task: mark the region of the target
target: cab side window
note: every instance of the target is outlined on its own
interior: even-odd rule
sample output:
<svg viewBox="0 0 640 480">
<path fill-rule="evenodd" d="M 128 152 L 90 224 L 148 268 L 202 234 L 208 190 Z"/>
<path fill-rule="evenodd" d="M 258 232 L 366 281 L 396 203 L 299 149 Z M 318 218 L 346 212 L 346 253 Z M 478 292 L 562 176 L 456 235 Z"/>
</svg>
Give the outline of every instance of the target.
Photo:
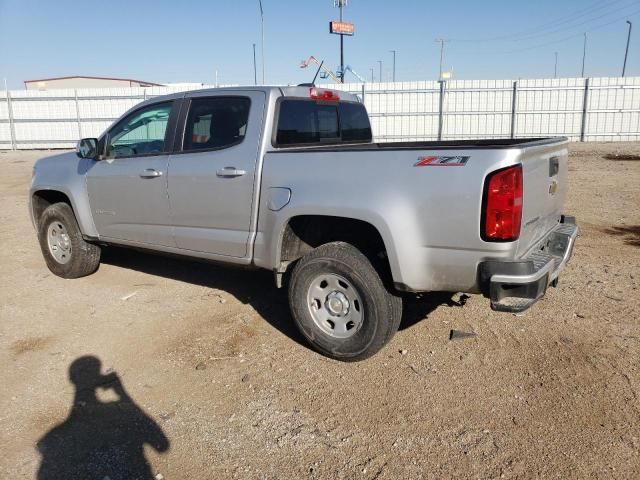
<svg viewBox="0 0 640 480">
<path fill-rule="evenodd" d="M 137 111 L 122 120 L 109 132 L 106 147 L 106 158 L 132 157 L 146 155 L 159 154 L 165 151 L 164 145 L 167 126 L 172 107 L 172 102 L 166 102 L 148 106 Z"/>
<path fill-rule="evenodd" d="M 209 97 L 205 98 L 196 98 L 192 99 L 189 113 L 187 118 L 183 143 L 183 151 L 212 150 L 226 148 L 239 144 L 245 138 L 250 107 L 250 100 L 245 97 Z"/>
</svg>

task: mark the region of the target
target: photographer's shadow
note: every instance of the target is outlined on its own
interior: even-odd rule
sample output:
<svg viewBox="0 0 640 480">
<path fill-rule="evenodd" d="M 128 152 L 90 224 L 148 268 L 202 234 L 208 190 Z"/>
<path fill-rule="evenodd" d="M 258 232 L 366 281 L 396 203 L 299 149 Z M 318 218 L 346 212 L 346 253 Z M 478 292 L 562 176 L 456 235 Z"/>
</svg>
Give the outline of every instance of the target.
<svg viewBox="0 0 640 480">
<path fill-rule="evenodd" d="M 77 359 L 69 366 L 69 377 L 75 388 L 74 401 L 67 419 L 53 428 L 38 441 L 37 447 L 42 457 L 37 479 L 97 479 L 124 480 L 134 479 L 145 480 L 154 478 L 151 467 L 144 454 L 144 444 L 149 445 L 159 452 L 166 452 L 171 444 L 160 427 L 130 398 L 116 373 L 101 375 L 101 362 L 97 357 L 85 356 Z M 102 401 L 97 397 L 98 388 L 118 398 L 112 401 Z"/>
</svg>

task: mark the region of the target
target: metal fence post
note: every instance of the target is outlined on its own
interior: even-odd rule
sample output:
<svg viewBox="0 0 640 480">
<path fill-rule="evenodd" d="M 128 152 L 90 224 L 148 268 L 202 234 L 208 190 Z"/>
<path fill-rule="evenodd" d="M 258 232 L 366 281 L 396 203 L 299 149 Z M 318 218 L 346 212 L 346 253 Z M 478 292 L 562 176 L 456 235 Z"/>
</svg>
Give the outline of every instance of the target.
<svg viewBox="0 0 640 480">
<path fill-rule="evenodd" d="M 585 141 L 587 122 L 588 111 L 589 89 L 590 79 L 586 77 L 585 82 L 582 117 L 581 126 L 580 141 L 583 142 Z"/>
<path fill-rule="evenodd" d="M 74 90 L 75 96 L 76 120 L 77 119 L 78 134 L 79 136 L 78 138 L 79 140 L 83 138 L 81 122 L 78 97 L 77 90 L 78 89 Z"/>
<path fill-rule="evenodd" d="M 442 140 L 443 133 L 444 113 L 444 106 L 445 84 L 446 80 L 439 80 L 440 86 L 439 108 L 438 129 L 438 141 Z"/>
<path fill-rule="evenodd" d="M 14 151 L 17 149 L 17 145 L 15 133 L 15 124 L 13 114 L 13 109 L 11 95 L 8 89 L 6 91 L 7 105 L 9 121 L 9 125 L 12 151 Z"/>
<path fill-rule="evenodd" d="M 517 122 L 516 124 L 517 106 L 518 82 L 519 81 L 514 81 L 513 84 L 512 98 L 511 119 L 511 129 L 510 133 L 511 139 L 514 139 L 515 137 Z"/>
</svg>

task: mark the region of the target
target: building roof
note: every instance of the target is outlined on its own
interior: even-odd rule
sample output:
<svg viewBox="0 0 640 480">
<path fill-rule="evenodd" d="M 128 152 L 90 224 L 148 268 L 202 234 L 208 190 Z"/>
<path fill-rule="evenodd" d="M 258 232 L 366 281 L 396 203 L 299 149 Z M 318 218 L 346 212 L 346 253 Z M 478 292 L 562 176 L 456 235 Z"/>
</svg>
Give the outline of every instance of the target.
<svg viewBox="0 0 640 480">
<path fill-rule="evenodd" d="M 25 84 L 30 83 L 45 82 L 55 80 L 75 79 L 79 78 L 84 79 L 109 80 L 120 81 L 134 82 L 154 86 L 161 86 L 163 85 L 154 82 L 142 81 L 140 80 L 125 78 L 105 77 L 93 76 L 76 75 L 72 76 L 54 77 L 41 79 L 27 80 L 24 81 Z"/>
</svg>

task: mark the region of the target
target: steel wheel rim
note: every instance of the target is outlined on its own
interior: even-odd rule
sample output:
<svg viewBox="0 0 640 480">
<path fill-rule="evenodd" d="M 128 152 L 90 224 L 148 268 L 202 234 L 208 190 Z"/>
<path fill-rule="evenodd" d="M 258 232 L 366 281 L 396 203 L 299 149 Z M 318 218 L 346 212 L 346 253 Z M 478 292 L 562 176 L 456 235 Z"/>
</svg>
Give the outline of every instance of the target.
<svg viewBox="0 0 640 480">
<path fill-rule="evenodd" d="M 352 283 L 343 277 L 332 273 L 317 275 L 311 282 L 307 294 L 307 303 L 310 314 L 316 326 L 326 334 L 334 338 L 343 339 L 349 338 L 356 334 L 362 325 L 364 317 L 364 307 L 360 295 Z"/>
<path fill-rule="evenodd" d="M 54 221 L 49 226 L 47 230 L 47 241 L 49 250 L 53 258 L 60 264 L 65 264 L 69 262 L 71 258 L 71 252 L 72 248 L 71 241 L 67 230 L 64 224 L 59 221 Z"/>
</svg>

